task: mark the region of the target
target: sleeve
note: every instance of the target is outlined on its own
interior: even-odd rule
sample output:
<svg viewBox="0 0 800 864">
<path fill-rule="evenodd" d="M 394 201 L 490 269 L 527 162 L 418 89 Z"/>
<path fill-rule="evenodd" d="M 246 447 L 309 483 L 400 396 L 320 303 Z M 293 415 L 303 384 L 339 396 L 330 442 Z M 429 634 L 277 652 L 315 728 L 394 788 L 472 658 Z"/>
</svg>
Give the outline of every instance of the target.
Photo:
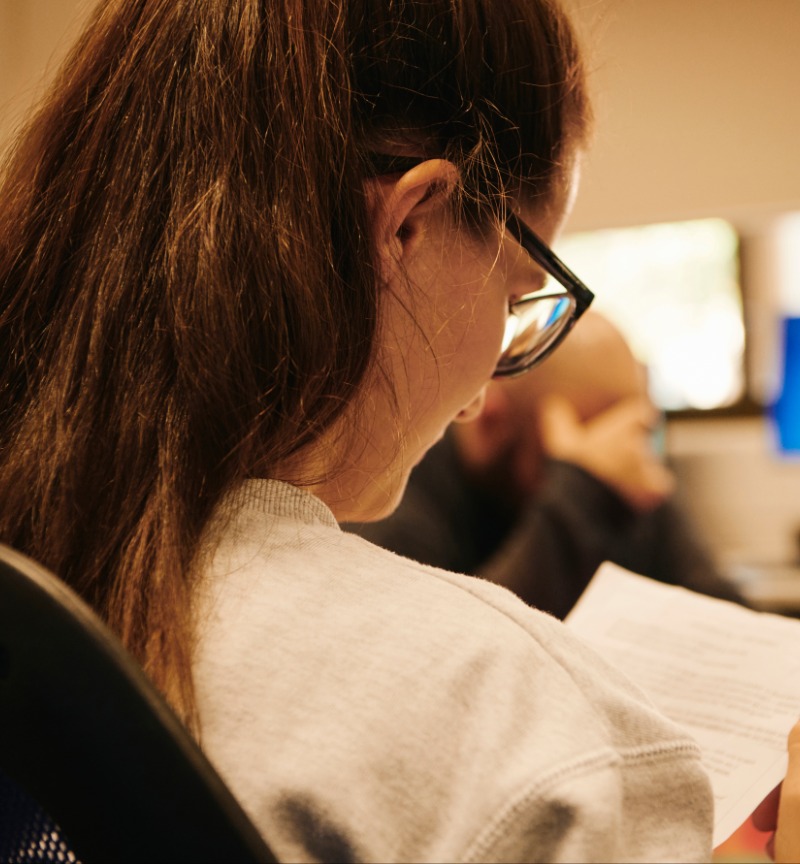
<svg viewBox="0 0 800 864">
<path fill-rule="evenodd" d="M 745 605 L 749 605 L 734 583 L 720 572 L 708 547 L 701 541 L 686 515 L 674 500 L 669 500 L 650 515 L 649 526 L 643 525 L 635 534 L 628 548 L 635 556 L 637 547 L 647 545 L 650 551 L 648 563 L 643 562 L 620 560 L 621 565 L 666 583 L 678 585 L 700 593 Z M 643 564 L 637 571 L 636 563 Z"/>
<path fill-rule="evenodd" d="M 587 472 L 573 464 L 552 460 L 547 463 L 543 484 L 497 551 L 478 568 L 476 574 L 511 589 L 528 604 L 562 618 L 568 613 L 601 563 L 611 557 L 620 537 L 629 531 L 636 517 L 634 513 L 619 496 Z"/>
</svg>

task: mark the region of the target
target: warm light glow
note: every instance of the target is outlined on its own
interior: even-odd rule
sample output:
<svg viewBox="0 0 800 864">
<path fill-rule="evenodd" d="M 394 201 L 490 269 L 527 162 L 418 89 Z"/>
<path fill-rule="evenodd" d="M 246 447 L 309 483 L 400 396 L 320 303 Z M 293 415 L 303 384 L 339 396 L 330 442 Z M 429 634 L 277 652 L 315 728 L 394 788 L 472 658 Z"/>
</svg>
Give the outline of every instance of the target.
<svg viewBox="0 0 800 864">
<path fill-rule="evenodd" d="M 783 216 L 776 224 L 777 246 L 777 280 L 780 292 L 780 304 L 782 314 L 795 317 L 800 316 L 800 255 L 798 251 L 800 247 L 800 213 L 795 212 Z"/>
<path fill-rule="evenodd" d="M 742 396 L 744 389 L 744 351 L 745 335 L 738 275 L 738 238 L 732 226 L 723 220 L 708 219 L 584 233 L 564 237 L 557 246 L 557 253 L 597 295 L 593 307 L 618 324 L 638 358 L 648 366 L 652 399 L 663 409 L 706 409 L 730 405 Z"/>
</svg>

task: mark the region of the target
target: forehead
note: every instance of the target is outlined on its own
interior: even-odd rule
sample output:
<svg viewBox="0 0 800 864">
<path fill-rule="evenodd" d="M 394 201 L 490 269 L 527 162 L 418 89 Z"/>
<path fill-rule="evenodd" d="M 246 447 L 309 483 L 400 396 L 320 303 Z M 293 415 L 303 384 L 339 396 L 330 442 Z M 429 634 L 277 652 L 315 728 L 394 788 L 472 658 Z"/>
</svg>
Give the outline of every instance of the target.
<svg viewBox="0 0 800 864">
<path fill-rule="evenodd" d="M 547 242 L 551 241 L 560 230 L 571 212 L 578 190 L 580 179 L 580 153 L 576 150 L 570 156 L 567 162 L 561 165 L 554 174 L 546 190 L 535 193 L 525 185 L 521 185 L 516 199 L 518 212 L 522 219 Z"/>
</svg>

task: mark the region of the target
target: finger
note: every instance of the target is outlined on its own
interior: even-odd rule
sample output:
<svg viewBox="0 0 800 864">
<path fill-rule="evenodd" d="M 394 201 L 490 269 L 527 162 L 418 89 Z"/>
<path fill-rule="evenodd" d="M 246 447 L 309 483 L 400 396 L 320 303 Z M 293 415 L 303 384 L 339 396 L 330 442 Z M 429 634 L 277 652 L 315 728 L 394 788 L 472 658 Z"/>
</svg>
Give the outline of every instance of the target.
<svg viewBox="0 0 800 864">
<path fill-rule="evenodd" d="M 663 500 L 670 496 L 674 493 L 677 483 L 674 473 L 666 466 L 660 462 L 656 462 L 651 466 L 652 480 L 651 484 L 657 495 Z"/>
<path fill-rule="evenodd" d="M 800 862 L 800 722 L 794 726 L 789 735 L 788 744 L 789 764 L 782 787 L 778 809 L 778 822 L 775 837 L 775 861 L 780 862 Z"/>
<path fill-rule="evenodd" d="M 751 819 L 755 828 L 760 831 L 774 831 L 777 825 L 778 807 L 780 796 L 781 788 L 780 784 L 770 792 L 752 814 Z"/>
<path fill-rule="evenodd" d="M 566 399 L 556 396 L 550 396 L 542 400 L 539 415 L 539 430 L 543 448 L 548 455 L 558 457 L 563 449 L 571 447 L 574 440 L 582 431 L 583 427 L 579 416 L 574 406 Z"/>
<path fill-rule="evenodd" d="M 660 419 L 660 413 L 647 398 L 632 396 L 619 401 L 602 412 L 596 417 L 616 418 L 618 422 L 633 423 L 649 433 L 655 429 Z"/>
<path fill-rule="evenodd" d="M 670 472 L 665 469 L 661 472 L 654 469 L 636 483 L 629 483 L 619 491 L 626 500 L 631 508 L 640 513 L 646 513 L 653 510 L 667 500 L 674 492 L 675 482 Z"/>
</svg>

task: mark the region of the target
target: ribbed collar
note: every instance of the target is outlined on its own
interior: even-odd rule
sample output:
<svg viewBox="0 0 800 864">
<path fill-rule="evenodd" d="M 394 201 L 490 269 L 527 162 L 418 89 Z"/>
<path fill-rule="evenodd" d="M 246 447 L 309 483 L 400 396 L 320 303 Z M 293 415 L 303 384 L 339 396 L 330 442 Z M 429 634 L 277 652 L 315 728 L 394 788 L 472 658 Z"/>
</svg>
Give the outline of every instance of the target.
<svg viewBox="0 0 800 864">
<path fill-rule="evenodd" d="M 320 524 L 329 527 L 339 527 L 331 510 L 318 498 L 304 490 L 282 481 L 266 479 L 254 479 L 243 482 L 226 500 L 224 506 L 226 510 L 240 510 L 245 509 L 254 510 L 272 516 L 287 517 L 309 525 Z"/>
</svg>

